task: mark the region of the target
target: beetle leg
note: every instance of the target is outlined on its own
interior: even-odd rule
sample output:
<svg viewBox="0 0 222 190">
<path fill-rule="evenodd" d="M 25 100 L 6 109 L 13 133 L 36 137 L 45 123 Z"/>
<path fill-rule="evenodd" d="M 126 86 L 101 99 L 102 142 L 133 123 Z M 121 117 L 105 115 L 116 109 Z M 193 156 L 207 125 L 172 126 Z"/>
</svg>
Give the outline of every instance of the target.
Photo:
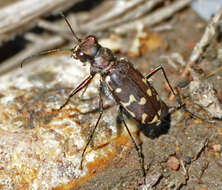
<svg viewBox="0 0 222 190">
<path fill-rule="evenodd" d="M 157 71 L 162 70 L 163 73 L 166 81 L 167 81 L 167 83 L 175 97 L 176 97 L 176 101 L 177 101 L 179 105 L 180 106 L 176 108 L 169 112 L 172 113 L 176 110 L 183 108 L 184 110 L 190 114 L 191 114 L 192 117 L 199 119 L 203 121 L 206 121 L 206 119 L 202 118 L 201 117 L 194 114 L 186 108 L 185 104 L 183 104 L 179 95 L 175 93 L 171 85 L 170 84 L 164 69 L 161 65 L 159 66 L 154 69 L 144 77 L 147 79 L 151 77 L 151 76 L 157 72 Z"/>
<path fill-rule="evenodd" d="M 162 70 L 164 76 L 166 81 L 167 81 L 167 83 L 175 97 L 176 97 L 176 100 L 181 108 L 183 105 L 181 99 L 179 95 L 175 93 L 171 85 L 170 84 L 164 69 L 161 65 L 155 68 L 149 73 L 144 77 L 147 79 L 149 79 L 152 75 L 156 73 L 157 71 Z"/>
<path fill-rule="evenodd" d="M 82 166 L 84 155 L 88 146 L 92 139 L 96 129 L 102 116 L 103 112 L 103 105 L 102 92 L 102 88 L 101 81 L 100 79 L 100 83 L 99 98 L 99 116 L 95 125 L 92 132 L 91 133 L 86 145 L 82 153 L 80 165 L 80 169 L 82 169 Z"/>
<path fill-rule="evenodd" d="M 127 125 L 124 119 L 123 113 L 123 109 L 121 105 L 119 108 L 120 117 L 119 118 L 121 122 L 123 122 L 124 125 L 132 141 L 137 152 L 140 159 L 140 166 L 142 171 L 143 179 L 143 183 L 146 184 L 146 179 L 145 181 L 146 174 L 144 164 L 144 156 L 141 150 L 141 147 L 140 149 L 136 142 Z"/>
<path fill-rule="evenodd" d="M 67 104 L 72 96 L 73 96 L 80 91 L 86 86 L 88 85 L 95 75 L 93 74 L 92 74 L 88 76 L 83 82 L 78 85 L 78 87 L 77 87 L 71 91 L 71 94 L 70 92 L 69 96 L 65 102 L 62 106 L 60 106 L 59 110 L 60 110 L 67 105 Z"/>
<path fill-rule="evenodd" d="M 87 84 L 83 90 L 81 96 L 82 97 L 83 97 L 89 85 L 89 83 L 87 83 Z"/>
</svg>

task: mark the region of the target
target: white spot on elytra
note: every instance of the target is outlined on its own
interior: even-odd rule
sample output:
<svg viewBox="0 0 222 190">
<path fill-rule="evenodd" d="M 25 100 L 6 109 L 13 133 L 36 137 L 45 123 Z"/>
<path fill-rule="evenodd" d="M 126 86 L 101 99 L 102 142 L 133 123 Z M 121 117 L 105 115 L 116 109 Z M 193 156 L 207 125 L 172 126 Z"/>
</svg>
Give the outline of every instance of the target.
<svg viewBox="0 0 222 190">
<path fill-rule="evenodd" d="M 124 102 L 120 102 L 122 103 L 124 107 L 129 106 L 131 103 L 136 101 L 135 97 L 133 97 L 135 96 L 131 94 L 129 97 L 129 101 L 125 103 Z"/>
<path fill-rule="evenodd" d="M 158 116 L 162 115 L 161 114 L 161 108 L 158 112 Z"/>
<path fill-rule="evenodd" d="M 140 105 L 144 105 L 146 103 L 146 99 L 143 97 L 142 97 L 139 102 L 138 104 Z"/>
<path fill-rule="evenodd" d="M 130 112 L 129 113 L 132 117 L 136 117 L 134 116 L 136 115 L 127 108 L 124 108 L 128 111 L 126 112 Z"/>
<path fill-rule="evenodd" d="M 155 116 L 151 122 L 149 123 L 154 123 L 158 121 L 158 116 L 156 114 Z"/>
<path fill-rule="evenodd" d="M 148 88 L 147 93 L 149 96 L 152 96 L 152 92 L 150 88 Z"/>
<path fill-rule="evenodd" d="M 146 84 L 147 84 L 147 80 L 148 79 L 144 78 L 141 80 Z"/>
<path fill-rule="evenodd" d="M 145 113 L 143 113 L 142 116 L 142 123 L 145 123 L 146 117 L 147 119 L 147 114 Z"/>
<path fill-rule="evenodd" d="M 157 101 L 161 100 L 160 99 L 158 95 L 156 95 L 156 96 Z"/>
<path fill-rule="evenodd" d="M 114 91 L 118 93 L 122 92 L 122 89 L 121 88 L 118 88 Z"/>
</svg>

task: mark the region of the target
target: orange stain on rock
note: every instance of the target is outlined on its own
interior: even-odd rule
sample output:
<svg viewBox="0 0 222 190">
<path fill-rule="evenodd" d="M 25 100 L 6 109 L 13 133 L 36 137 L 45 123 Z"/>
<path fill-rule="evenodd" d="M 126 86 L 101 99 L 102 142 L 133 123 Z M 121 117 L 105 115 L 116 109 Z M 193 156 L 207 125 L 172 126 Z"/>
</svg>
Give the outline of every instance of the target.
<svg viewBox="0 0 222 190">
<path fill-rule="evenodd" d="M 77 179 L 70 183 L 61 185 L 61 186 L 54 188 L 54 190 L 67 190 L 73 188 L 77 188 L 78 186 L 83 184 L 90 179 L 96 174 L 103 171 L 108 167 L 111 162 L 119 153 L 119 147 L 121 146 L 125 146 L 130 139 L 128 135 L 126 133 L 126 135 L 115 138 L 114 139 L 110 141 L 110 143 L 105 146 L 102 147 L 103 150 L 105 155 L 102 155 L 98 158 L 94 159 L 94 161 L 87 163 L 86 166 L 88 170 L 88 173 L 84 176 Z"/>
</svg>

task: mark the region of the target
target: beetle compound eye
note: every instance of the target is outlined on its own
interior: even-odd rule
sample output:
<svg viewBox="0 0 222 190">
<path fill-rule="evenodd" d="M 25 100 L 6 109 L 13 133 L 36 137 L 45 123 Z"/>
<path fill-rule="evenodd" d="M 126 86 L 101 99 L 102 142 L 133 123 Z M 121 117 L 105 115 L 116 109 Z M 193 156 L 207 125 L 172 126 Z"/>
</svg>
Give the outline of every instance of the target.
<svg viewBox="0 0 222 190">
<path fill-rule="evenodd" d="M 85 62 L 87 59 L 87 57 L 82 51 L 78 50 L 77 49 L 76 56 L 81 62 Z"/>
<path fill-rule="evenodd" d="M 79 50 L 78 49 L 76 54 L 78 58 L 81 57 L 85 56 L 84 55 L 84 53 Z"/>
<path fill-rule="evenodd" d="M 83 52 L 80 51 L 78 55 L 78 56 L 82 57 L 80 56 L 84 56 Z"/>
</svg>

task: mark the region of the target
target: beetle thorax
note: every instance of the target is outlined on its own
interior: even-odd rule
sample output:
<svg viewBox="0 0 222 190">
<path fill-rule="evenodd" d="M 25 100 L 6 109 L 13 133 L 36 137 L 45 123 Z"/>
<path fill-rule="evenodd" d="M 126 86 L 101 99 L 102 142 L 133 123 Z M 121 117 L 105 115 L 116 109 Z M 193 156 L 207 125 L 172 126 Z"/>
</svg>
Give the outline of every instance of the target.
<svg viewBox="0 0 222 190">
<path fill-rule="evenodd" d="M 92 69 L 96 71 L 94 72 L 99 72 L 104 74 L 105 73 L 109 70 L 114 63 L 115 61 L 115 57 L 113 55 L 111 50 L 110 49 L 101 47 L 98 52 L 94 58 L 91 63 Z"/>
</svg>

